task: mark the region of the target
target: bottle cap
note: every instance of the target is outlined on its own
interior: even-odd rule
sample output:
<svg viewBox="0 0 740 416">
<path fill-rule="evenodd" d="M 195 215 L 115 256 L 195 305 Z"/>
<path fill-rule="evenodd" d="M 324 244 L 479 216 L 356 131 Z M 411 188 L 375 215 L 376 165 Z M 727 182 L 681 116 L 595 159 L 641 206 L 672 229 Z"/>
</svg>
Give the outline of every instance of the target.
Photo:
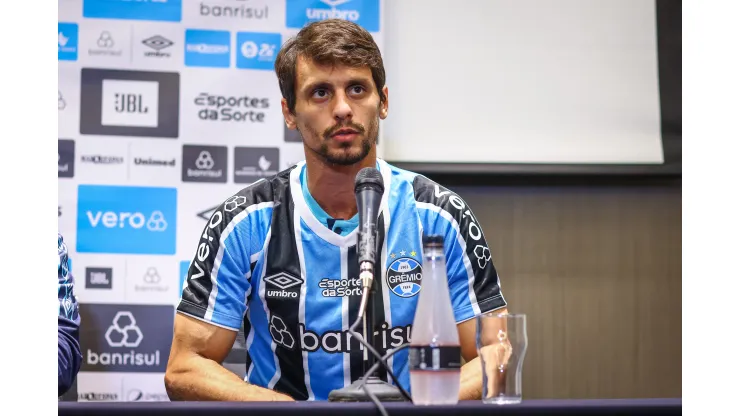
<svg viewBox="0 0 740 416">
<path fill-rule="evenodd" d="M 443 236 L 439 235 L 427 235 L 422 238 L 423 245 L 426 247 L 443 247 Z"/>
</svg>

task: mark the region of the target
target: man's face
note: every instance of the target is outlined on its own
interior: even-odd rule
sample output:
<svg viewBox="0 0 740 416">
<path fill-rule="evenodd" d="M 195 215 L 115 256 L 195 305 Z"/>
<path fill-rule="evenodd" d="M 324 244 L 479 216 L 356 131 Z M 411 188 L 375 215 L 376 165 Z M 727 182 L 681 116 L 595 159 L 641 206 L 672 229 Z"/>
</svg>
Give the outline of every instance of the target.
<svg viewBox="0 0 740 416">
<path fill-rule="evenodd" d="M 296 97 L 295 114 L 290 114 L 287 107 L 287 102 L 283 100 L 283 113 L 289 128 L 297 128 L 301 133 L 305 146 L 331 164 L 351 165 L 362 161 L 374 147 L 378 136 L 379 120 L 387 117 L 387 101 L 381 102 L 369 67 L 354 68 L 340 65 L 333 66 L 320 66 L 300 56 L 297 62 Z M 383 89 L 387 96 L 387 86 Z"/>
</svg>

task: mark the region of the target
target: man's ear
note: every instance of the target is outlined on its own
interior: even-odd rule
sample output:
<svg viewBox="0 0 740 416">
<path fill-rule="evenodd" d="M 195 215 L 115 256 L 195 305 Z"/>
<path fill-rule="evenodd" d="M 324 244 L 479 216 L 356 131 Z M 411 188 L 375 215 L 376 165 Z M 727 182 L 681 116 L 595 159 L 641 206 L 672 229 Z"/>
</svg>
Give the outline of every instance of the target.
<svg viewBox="0 0 740 416">
<path fill-rule="evenodd" d="M 296 125 L 295 116 L 289 110 L 287 101 L 284 97 L 281 101 L 281 107 L 285 122 L 288 128 L 292 130 L 296 130 Z"/>
<path fill-rule="evenodd" d="M 385 96 L 385 101 L 381 102 L 380 105 L 380 113 L 379 115 L 381 119 L 385 119 L 387 117 L 388 113 L 388 87 L 384 86 L 382 90 Z"/>
</svg>

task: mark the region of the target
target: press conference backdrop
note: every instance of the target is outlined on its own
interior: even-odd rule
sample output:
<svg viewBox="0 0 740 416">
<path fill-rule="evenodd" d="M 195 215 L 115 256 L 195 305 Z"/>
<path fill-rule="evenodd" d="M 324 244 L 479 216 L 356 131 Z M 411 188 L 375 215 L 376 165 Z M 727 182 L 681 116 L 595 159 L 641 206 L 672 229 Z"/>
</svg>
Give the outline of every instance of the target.
<svg viewBox="0 0 740 416">
<path fill-rule="evenodd" d="M 369 30 L 383 50 L 381 0 L 182 0 L 150 1 L 102 0 L 59 0 L 58 47 L 58 133 L 59 229 L 68 244 L 81 307 L 83 364 L 74 388 L 63 400 L 98 401 L 167 400 L 163 379 L 170 347 L 174 315 L 184 278 L 202 229 L 218 204 L 234 192 L 303 158 L 303 150 L 299 135 L 285 129 L 280 107 L 280 94 L 272 66 L 281 44 L 308 22 L 335 16 L 354 21 Z M 244 376 L 244 336 L 241 332 L 225 366 Z"/>
<path fill-rule="evenodd" d="M 184 276 L 202 230 L 217 204 L 239 189 L 304 157 L 299 135 L 285 129 L 280 109 L 280 95 L 272 68 L 278 47 L 309 21 L 335 17 L 356 21 L 372 33 L 384 54 L 390 93 L 390 117 L 381 124 L 380 156 L 402 163 L 465 161 L 469 165 L 509 162 L 518 167 L 530 162 L 604 165 L 627 163 L 660 164 L 660 114 L 676 99 L 657 103 L 655 2 L 644 0 L 560 0 L 556 2 L 524 0 L 468 0 L 464 2 L 356 0 L 171 0 L 149 1 L 103 0 L 59 0 L 59 57 L 58 124 L 59 226 L 70 250 L 84 325 L 82 331 L 83 367 L 67 400 L 167 400 L 163 384 L 174 315 Z M 244 374 L 244 337 L 241 332 L 225 365 L 240 375 Z M 662 6 L 680 1 L 657 1 L 658 16 Z"/>
</svg>

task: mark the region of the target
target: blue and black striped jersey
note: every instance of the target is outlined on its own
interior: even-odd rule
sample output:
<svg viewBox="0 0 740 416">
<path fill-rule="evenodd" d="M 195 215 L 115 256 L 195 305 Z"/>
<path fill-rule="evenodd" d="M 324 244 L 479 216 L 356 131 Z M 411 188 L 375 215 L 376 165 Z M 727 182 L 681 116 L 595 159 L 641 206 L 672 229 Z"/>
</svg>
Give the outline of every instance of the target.
<svg viewBox="0 0 740 416">
<path fill-rule="evenodd" d="M 79 342 L 80 332 L 80 322 L 79 306 L 74 290 L 75 280 L 70 266 L 71 262 L 68 255 L 68 250 L 62 235 L 58 232 L 58 285 L 57 289 L 58 295 L 58 395 L 60 396 L 68 391 L 73 383 L 80 368 L 82 359 L 81 350 Z"/>
<path fill-rule="evenodd" d="M 349 385 L 363 375 L 363 351 L 360 343 L 349 334 L 348 329 L 358 315 L 361 294 L 357 256 L 357 221 L 332 221 L 318 216 L 305 186 L 305 162 L 301 162 L 273 177 L 255 182 L 224 201 L 211 216 L 200 237 L 178 308 L 179 312 L 237 332 L 243 324 L 246 336 L 247 362 L 246 382 L 287 394 L 298 400 L 327 400 L 330 391 Z M 459 196 L 422 175 L 400 169 L 378 159 L 377 166 L 384 179 L 385 188 L 378 220 L 378 241 L 376 279 L 382 283 L 382 290 L 374 297 L 376 316 L 367 332 L 373 334 L 372 342 L 381 354 L 409 340 L 422 276 L 422 235 L 437 234 L 444 236 L 450 293 L 457 322 L 463 322 L 479 314 L 506 306 L 495 267 L 482 230 L 470 208 Z M 403 387 L 410 392 L 407 351 L 402 349 L 389 362 Z M 382 369 L 378 376 L 391 382 Z M 346 229 L 346 224 L 353 224 L 353 230 Z M 336 224 L 343 224 L 345 229 L 338 229 Z"/>
</svg>

